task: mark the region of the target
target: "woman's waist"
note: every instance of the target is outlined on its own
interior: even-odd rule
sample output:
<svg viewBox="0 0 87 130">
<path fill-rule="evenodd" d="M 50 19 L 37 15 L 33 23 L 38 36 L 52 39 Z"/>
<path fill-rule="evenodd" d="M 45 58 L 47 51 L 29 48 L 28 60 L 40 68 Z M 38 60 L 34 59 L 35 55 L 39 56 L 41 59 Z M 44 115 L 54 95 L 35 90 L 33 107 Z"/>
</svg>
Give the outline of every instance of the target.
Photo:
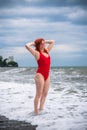
<svg viewBox="0 0 87 130">
<path fill-rule="evenodd" d="M 50 66 L 48 67 L 39 67 L 37 68 L 37 72 L 41 72 L 46 73 L 44 72 L 49 72 L 50 68 Z"/>
</svg>

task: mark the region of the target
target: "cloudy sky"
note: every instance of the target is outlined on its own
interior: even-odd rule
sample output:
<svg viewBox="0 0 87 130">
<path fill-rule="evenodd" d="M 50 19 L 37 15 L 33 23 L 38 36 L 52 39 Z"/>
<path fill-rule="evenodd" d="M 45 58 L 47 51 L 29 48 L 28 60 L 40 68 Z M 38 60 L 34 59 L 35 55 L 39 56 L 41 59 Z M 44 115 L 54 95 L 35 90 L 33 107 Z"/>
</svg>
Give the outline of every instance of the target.
<svg viewBox="0 0 87 130">
<path fill-rule="evenodd" d="M 45 39 L 54 39 L 55 41 L 55 45 L 53 49 L 50 54 L 52 59 L 51 64 L 53 66 L 87 66 L 87 0 L 0 0 L 0 55 L 1 55 L 5 58 L 9 56 L 14 56 L 15 61 L 17 61 L 20 67 L 21 66 L 36 66 L 36 64 L 35 60 L 31 54 L 26 50 L 25 45 L 28 42 L 34 41 L 37 38 L 41 37 Z"/>
</svg>

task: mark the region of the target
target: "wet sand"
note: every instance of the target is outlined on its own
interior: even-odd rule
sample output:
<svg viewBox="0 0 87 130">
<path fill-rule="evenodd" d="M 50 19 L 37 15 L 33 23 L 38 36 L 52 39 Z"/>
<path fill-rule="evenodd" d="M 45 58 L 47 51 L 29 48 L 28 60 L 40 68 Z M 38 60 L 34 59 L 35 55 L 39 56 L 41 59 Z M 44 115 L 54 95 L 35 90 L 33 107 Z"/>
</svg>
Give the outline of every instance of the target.
<svg viewBox="0 0 87 130">
<path fill-rule="evenodd" d="M 1 116 L 0 114 L 0 130 L 36 130 L 37 125 L 36 127 L 36 125 L 34 126 L 29 123 L 28 123 L 24 121 L 10 120 L 4 116 Z"/>
</svg>

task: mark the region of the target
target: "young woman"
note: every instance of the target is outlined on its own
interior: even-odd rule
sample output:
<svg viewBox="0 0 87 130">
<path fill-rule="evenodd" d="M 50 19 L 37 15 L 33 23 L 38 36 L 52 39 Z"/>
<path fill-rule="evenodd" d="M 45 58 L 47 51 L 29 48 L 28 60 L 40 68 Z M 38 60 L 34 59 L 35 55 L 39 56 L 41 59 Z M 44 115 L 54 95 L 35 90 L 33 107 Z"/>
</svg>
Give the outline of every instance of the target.
<svg viewBox="0 0 87 130">
<path fill-rule="evenodd" d="M 37 115 L 39 112 L 39 111 L 43 110 L 46 97 L 49 89 L 50 81 L 49 70 L 50 72 L 50 57 L 49 53 L 52 48 L 54 44 L 54 40 L 45 40 L 42 38 L 38 38 L 40 39 L 37 39 L 33 42 L 28 43 L 25 45 L 26 47 L 31 53 L 35 58 L 37 62 L 38 66 L 38 68 L 36 72 L 35 78 L 36 88 L 36 93 L 34 101 L 34 111 Z M 34 47 L 36 48 L 33 48 Z"/>
</svg>

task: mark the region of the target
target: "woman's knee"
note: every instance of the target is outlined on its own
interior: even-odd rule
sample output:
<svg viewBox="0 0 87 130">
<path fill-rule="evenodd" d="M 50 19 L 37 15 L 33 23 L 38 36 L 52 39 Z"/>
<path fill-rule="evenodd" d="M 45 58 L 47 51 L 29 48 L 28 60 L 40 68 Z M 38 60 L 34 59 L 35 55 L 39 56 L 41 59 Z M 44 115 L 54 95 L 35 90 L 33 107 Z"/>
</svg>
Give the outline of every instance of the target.
<svg viewBox="0 0 87 130">
<path fill-rule="evenodd" d="M 36 93 L 36 98 L 39 99 L 41 98 L 42 94 L 40 91 L 37 95 Z"/>
<path fill-rule="evenodd" d="M 43 92 L 42 96 L 45 98 L 47 96 L 48 92 Z"/>
</svg>

